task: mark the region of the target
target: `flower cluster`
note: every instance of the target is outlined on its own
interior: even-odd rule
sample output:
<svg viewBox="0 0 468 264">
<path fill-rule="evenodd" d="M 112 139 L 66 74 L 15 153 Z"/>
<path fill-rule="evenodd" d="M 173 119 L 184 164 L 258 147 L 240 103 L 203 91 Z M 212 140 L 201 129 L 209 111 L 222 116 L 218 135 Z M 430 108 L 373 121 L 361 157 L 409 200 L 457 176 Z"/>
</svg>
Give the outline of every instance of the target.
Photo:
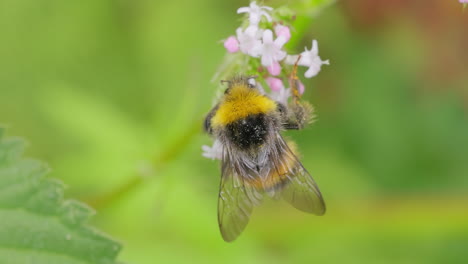
<svg viewBox="0 0 468 264">
<path fill-rule="evenodd" d="M 269 11 L 273 11 L 273 8 L 265 6 L 258 6 L 254 0 L 249 7 L 242 7 L 237 10 L 237 13 L 248 13 L 249 17 L 249 24 L 245 29 L 241 27 L 236 30 L 236 36 L 231 36 L 226 39 L 224 43 L 226 50 L 230 53 L 241 52 L 249 56 L 256 58 L 261 58 L 261 65 L 267 68 L 270 75 L 277 76 L 281 73 L 282 68 L 280 63 L 282 62 L 291 65 L 297 61 L 298 55 L 289 55 L 284 51 L 283 46 L 291 39 L 291 32 L 289 27 L 273 21 Z M 317 42 L 315 39 L 310 50 L 305 49 L 297 65 L 309 67 L 304 77 L 311 78 L 318 74 L 323 64 L 329 64 L 329 60 L 322 61 L 318 54 L 318 47 Z M 273 30 L 260 27 L 259 24 L 263 17 L 271 24 Z M 267 22 L 267 27 L 270 26 Z"/>
<path fill-rule="evenodd" d="M 249 65 L 242 65 L 246 68 L 250 67 L 255 68 L 257 72 L 262 72 L 257 84 L 258 88 L 263 91 L 262 80 L 270 89 L 269 97 L 286 105 L 292 94 L 291 88 L 286 88 L 284 83 L 289 83 L 289 75 L 285 72 L 295 64 L 309 68 L 305 72 L 304 77 L 311 78 L 317 75 L 320 71 L 323 64 L 329 64 L 328 60 L 322 60 L 318 54 L 318 43 L 314 39 L 310 49 L 305 48 L 303 53 L 295 55 L 288 55 L 283 46 L 291 40 L 291 28 L 282 21 L 275 21 L 275 11 L 272 7 L 258 5 L 254 0 L 248 7 L 242 7 L 237 10 L 238 14 L 247 14 L 248 20 L 243 27 L 237 28 L 236 34 L 228 37 L 224 42 L 224 46 L 228 53 L 240 54 L 246 57 Z M 220 159 L 219 143 L 215 142 L 213 147 L 203 146 L 203 156 L 214 159 Z M 305 89 L 303 83 L 298 80 L 297 87 L 299 94 L 303 93 Z"/>
</svg>

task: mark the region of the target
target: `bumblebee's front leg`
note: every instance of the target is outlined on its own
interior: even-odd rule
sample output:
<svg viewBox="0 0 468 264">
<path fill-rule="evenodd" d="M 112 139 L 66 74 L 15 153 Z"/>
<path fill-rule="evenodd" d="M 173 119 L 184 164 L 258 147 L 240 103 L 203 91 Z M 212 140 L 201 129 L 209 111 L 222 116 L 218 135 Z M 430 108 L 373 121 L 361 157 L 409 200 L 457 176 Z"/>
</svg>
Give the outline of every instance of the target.
<svg viewBox="0 0 468 264">
<path fill-rule="evenodd" d="M 210 135 L 214 134 L 211 126 L 211 120 L 215 114 L 219 106 L 217 104 L 207 115 L 204 121 L 204 126 L 203 124 L 204 130 L 204 131 Z"/>
<path fill-rule="evenodd" d="M 313 112 L 313 106 L 306 102 L 301 102 L 300 101 L 289 104 L 287 108 L 283 105 L 284 109 L 283 110 L 284 115 L 283 116 L 283 127 L 288 130 L 298 130 L 302 129 L 307 125 L 313 122 L 314 115 Z"/>
</svg>

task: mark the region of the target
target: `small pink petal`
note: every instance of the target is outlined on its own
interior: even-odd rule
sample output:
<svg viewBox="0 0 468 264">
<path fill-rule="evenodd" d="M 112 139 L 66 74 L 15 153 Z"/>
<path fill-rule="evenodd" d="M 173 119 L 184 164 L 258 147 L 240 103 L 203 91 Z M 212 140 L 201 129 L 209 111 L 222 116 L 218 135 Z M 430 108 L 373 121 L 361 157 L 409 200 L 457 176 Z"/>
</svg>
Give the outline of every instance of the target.
<svg viewBox="0 0 468 264">
<path fill-rule="evenodd" d="M 303 95 L 302 94 L 304 93 L 305 89 L 305 88 L 304 84 L 300 81 L 297 82 L 298 87 L 297 87 L 299 94 Z"/>
<path fill-rule="evenodd" d="M 267 67 L 268 72 L 273 76 L 275 76 L 279 75 L 281 71 L 281 67 L 279 63 L 276 61 L 274 61 L 271 65 Z"/>
<path fill-rule="evenodd" d="M 238 51 L 239 49 L 239 44 L 237 40 L 234 36 L 231 36 L 227 38 L 224 43 L 224 46 L 229 53 L 234 53 Z"/>
<path fill-rule="evenodd" d="M 275 33 L 277 37 L 283 37 L 285 40 L 285 42 L 289 41 L 289 40 L 291 37 L 291 33 L 289 27 L 278 24 L 275 28 Z"/>
<path fill-rule="evenodd" d="M 284 87 L 283 83 L 281 79 L 272 77 L 267 77 L 265 81 L 269 86 L 272 91 L 278 92 L 283 89 L 284 89 Z"/>
</svg>

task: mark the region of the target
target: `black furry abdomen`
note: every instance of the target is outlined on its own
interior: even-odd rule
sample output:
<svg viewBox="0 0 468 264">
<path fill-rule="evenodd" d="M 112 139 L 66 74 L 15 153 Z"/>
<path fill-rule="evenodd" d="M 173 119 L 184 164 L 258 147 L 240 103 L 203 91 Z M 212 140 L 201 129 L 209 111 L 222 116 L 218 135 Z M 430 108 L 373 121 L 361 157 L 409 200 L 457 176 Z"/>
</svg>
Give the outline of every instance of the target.
<svg viewBox="0 0 468 264">
<path fill-rule="evenodd" d="M 255 115 L 250 115 L 245 118 L 232 123 L 227 125 L 227 136 L 231 143 L 244 150 L 254 147 L 257 147 L 265 143 L 268 132 L 268 126 L 265 114 L 259 114 Z"/>
</svg>

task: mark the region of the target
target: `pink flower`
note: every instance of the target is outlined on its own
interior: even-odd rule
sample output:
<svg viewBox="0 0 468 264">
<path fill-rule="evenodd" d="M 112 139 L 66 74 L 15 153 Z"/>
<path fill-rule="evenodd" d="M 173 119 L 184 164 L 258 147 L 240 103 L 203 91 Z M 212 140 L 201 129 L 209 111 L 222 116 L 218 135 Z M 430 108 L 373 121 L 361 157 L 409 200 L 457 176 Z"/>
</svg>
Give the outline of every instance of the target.
<svg viewBox="0 0 468 264">
<path fill-rule="evenodd" d="M 291 37 L 291 35 L 289 27 L 278 24 L 274 29 L 277 36 L 278 37 L 283 36 L 285 40 L 285 42 L 288 42 Z"/>
<path fill-rule="evenodd" d="M 300 95 L 301 93 L 301 96 L 304 92 L 305 91 L 305 87 L 303 83 L 302 82 L 298 80 L 297 83 L 297 88 Z"/>
<path fill-rule="evenodd" d="M 272 91 L 269 96 L 272 100 L 279 102 L 287 106 L 288 100 L 291 96 L 291 89 L 289 88 L 286 89 L 280 79 L 270 77 L 268 77 L 273 79 L 274 80 L 269 80 L 272 84 L 271 83 L 270 87 Z M 268 79 L 267 81 L 266 79 L 267 83 L 268 83 Z"/>
<path fill-rule="evenodd" d="M 271 65 L 267 67 L 268 72 L 273 76 L 276 76 L 280 74 L 281 70 L 281 65 L 276 61 L 274 61 Z"/>
<path fill-rule="evenodd" d="M 238 51 L 239 49 L 239 44 L 237 40 L 234 36 L 231 36 L 225 40 L 224 45 L 224 46 L 229 53 L 234 53 Z"/>
<path fill-rule="evenodd" d="M 459 0 L 459 2 L 464 4 L 468 4 L 468 0 Z"/>
<path fill-rule="evenodd" d="M 281 79 L 272 77 L 269 77 L 265 79 L 266 82 L 272 91 L 278 92 L 283 89 L 284 89 L 284 87 L 283 83 Z"/>
</svg>

